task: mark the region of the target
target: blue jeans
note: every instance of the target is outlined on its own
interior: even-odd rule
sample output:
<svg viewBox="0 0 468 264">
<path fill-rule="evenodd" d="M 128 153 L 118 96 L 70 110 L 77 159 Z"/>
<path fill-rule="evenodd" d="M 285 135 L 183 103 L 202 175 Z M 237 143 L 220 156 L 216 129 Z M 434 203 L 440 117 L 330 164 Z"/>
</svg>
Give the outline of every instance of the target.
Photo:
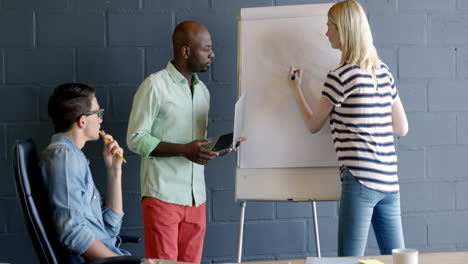
<svg viewBox="0 0 468 264">
<path fill-rule="evenodd" d="M 371 222 L 373 227 L 381 254 L 384 255 L 391 254 L 392 249 L 399 248 L 404 248 L 404 242 L 401 219 L 400 202 L 400 196 L 399 192 L 389 193 L 377 191 L 366 187 L 358 182 L 346 167 L 342 166 L 340 171 L 342 182 L 342 190 L 339 214 L 338 239 L 338 256 L 363 256 L 367 241 L 370 224 Z"/>
</svg>

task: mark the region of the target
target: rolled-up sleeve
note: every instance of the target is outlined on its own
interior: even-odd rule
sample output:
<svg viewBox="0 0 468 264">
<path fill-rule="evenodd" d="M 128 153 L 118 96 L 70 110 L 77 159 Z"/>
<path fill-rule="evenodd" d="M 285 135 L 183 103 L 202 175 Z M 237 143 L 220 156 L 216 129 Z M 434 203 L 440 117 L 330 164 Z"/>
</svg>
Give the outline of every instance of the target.
<svg viewBox="0 0 468 264">
<path fill-rule="evenodd" d="M 60 208 L 55 210 L 54 215 L 54 220 L 56 227 L 58 231 L 60 241 L 64 247 L 69 249 L 77 255 L 82 255 L 91 245 L 94 241 L 95 237 L 85 224 L 84 220 L 82 213 L 77 210 L 71 209 Z"/>
<path fill-rule="evenodd" d="M 151 134 L 151 129 L 158 112 L 159 106 L 151 78 L 151 75 L 141 84 L 134 97 L 131 114 L 130 115 L 127 133 L 127 144 L 130 150 L 145 158 L 149 158 L 151 153 L 158 145 L 161 141 L 160 139 Z"/>
<path fill-rule="evenodd" d="M 106 232 L 112 237 L 114 237 L 118 235 L 120 231 L 122 223 L 123 216 L 124 214 L 120 215 L 116 213 L 104 203 L 102 203 L 102 207 L 103 219 L 105 226 Z"/>
<path fill-rule="evenodd" d="M 59 238 L 63 246 L 71 250 L 77 255 L 81 255 L 90 247 L 94 240 L 95 236 L 86 224 L 86 217 L 83 208 L 87 208 L 84 202 L 84 196 L 87 187 L 82 180 L 83 170 L 84 165 L 77 162 L 76 154 L 67 147 L 60 147 L 48 151 L 41 165 L 42 170 L 48 184 L 50 200 L 52 204 L 54 223 L 58 232 Z"/>
</svg>

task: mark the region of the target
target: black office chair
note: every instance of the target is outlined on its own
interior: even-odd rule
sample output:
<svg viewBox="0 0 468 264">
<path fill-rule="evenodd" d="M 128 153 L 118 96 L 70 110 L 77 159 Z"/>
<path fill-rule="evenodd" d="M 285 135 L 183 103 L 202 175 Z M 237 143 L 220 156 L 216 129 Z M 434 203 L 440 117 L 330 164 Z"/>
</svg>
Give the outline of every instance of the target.
<svg viewBox="0 0 468 264">
<path fill-rule="evenodd" d="M 35 251 L 40 263 L 51 264 L 68 263 L 68 255 L 65 249 L 60 245 L 56 231 L 52 225 L 43 225 L 43 223 L 52 223 L 52 212 L 48 200 L 40 169 L 39 169 L 36 149 L 33 142 L 30 138 L 29 140 L 19 140 L 15 142 L 12 151 L 15 179 L 17 190 L 17 195 L 20 201 L 26 226 L 30 237 L 34 245 Z M 142 259 L 138 257 L 133 256 L 129 257 L 115 257 L 95 262 L 101 264 L 137 264 L 141 263 Z M 125 236 L 122 242 L 138 242 L 141 240 L 137 237 Z"/>
</svg>

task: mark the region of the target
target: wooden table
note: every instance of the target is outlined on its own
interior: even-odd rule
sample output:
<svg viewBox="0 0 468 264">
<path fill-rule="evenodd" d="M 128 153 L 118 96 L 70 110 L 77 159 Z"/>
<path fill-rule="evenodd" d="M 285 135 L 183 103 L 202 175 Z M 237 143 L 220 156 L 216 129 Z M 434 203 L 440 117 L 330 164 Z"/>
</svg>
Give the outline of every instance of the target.
<svg viewBox="0 0 468 264">
<path fill-rule="evenodd" d="M 159 259 L 152 259 L 154 263 L 155 264 L 193 264 L 191 263 L 183 262 L 179 262 L 167 260 Z"/>
<path fill-rule="evenodd" d="M 468 264 L 468 252 L 441 252 L 439 253 L 419 253 L 419 264 Z M 295 259 L 297 260 L 285 260 L 267 261 L 245 262 L 241 262 L 247 264 L 288 264 L 289 261 L 293 264 L 304 264 L 306 259 Z M 392 257 L 391 255 L 387 255 L 383 256 L 367 256 L 363 258 L 380 260 L 386 264 L 393 264 Z"/>
</svg>

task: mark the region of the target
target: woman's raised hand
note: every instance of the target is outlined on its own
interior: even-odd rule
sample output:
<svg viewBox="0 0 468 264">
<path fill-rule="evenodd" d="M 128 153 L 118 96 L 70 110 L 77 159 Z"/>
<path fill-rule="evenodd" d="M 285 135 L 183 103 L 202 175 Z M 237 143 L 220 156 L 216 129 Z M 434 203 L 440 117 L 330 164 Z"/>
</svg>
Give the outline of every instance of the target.
<svg viewBox="0 0 468 264">
<path fill-rule="evenodd" d="M 291 81 L 293 81 L 297 88 L 300 88 L 301 86 L 303 70 L 302 68 L 295 68 L 294 66 L 290 66 L 289 76 L 288 74 L 288 76 Z"/>
</svg>

